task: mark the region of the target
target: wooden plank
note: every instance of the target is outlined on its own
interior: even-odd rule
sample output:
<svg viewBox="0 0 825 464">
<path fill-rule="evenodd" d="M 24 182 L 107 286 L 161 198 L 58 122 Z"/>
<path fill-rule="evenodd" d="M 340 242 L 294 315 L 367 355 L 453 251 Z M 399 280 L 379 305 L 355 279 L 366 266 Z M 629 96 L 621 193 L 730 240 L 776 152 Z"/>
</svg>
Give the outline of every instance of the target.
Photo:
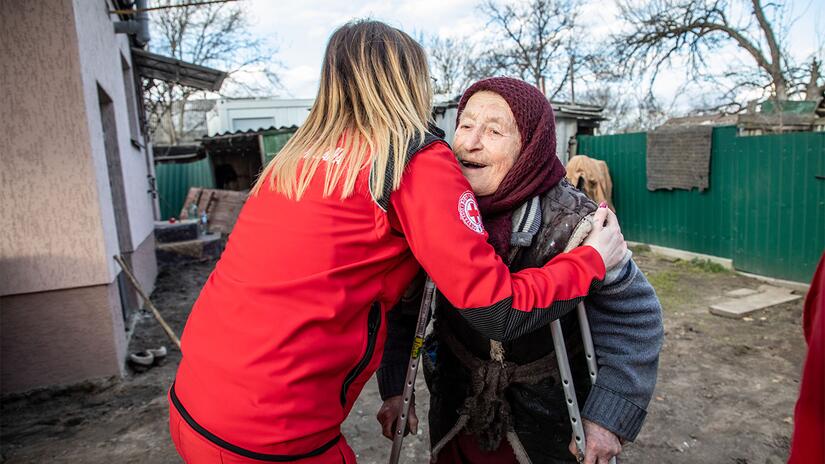
<svg viewBox="0 0 825 464">
<path fill-rule="evenodd" d="M 220 191 L 215 191 L 216 199 L 212 212 L 207 214 L 209 214 L 210 230 L 226 234 L 230 233 L 247 198 L 247 194 L 243 192 L 229 191 Z"/>
<path fill-rule="evenodd" d="M 192 187 L 188 194 L 180 215 L 181 218 L 188 218 L 188 209 L 191 204 L 197 204 L 199 213 L 206 211 L 208 219 L 208 228 L 210 232 L 216 232 L 224 234 L 230 233 L 245 202 L 248 194 L 244 192 Z"/>
</svg>

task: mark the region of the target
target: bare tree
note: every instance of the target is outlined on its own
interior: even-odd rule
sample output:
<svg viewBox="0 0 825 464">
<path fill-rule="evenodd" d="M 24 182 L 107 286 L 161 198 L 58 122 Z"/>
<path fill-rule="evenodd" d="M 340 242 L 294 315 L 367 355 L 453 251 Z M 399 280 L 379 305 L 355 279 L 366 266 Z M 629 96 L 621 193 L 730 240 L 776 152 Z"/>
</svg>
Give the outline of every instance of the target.
<svg viewBox="0 0 825 464">
<path fill-rule="evenodd" d="M 604 113 L 607 119 L 601 122 L 599 129 L 601 133 L 607 134 L 637 132 L 642 132 L 654 129 L 665 122 L 673 110 L 665 105 L 650 92 L 638 88 L 630 80 L 611 83 L 602 83 L 598 86 L 582 92 L 582 98 L 589 103 L 604 108 Z"/>
<path fill-rule="evenodd" d="M 581 65 L 585 60 L 575 58 L 578 53 L 575 47 L 579 42 L 573 38 L 579 5 L 577 0 L 532 0 L 522 5 L 500 4 L 493 0 L 488 0 L 479 7 L 488 18 L 488 25 L 491 26 L 492 44 L 488 47 L 490 51 L 484 55 L 486 69 L 511 74 L 534 84 L 553 100 L 562 91 L 570 78 L 575 74 L 577 60 Z"/>
<path fill-rule="evenodd" d="M 801 72 L 801 67 L 795 64 L 791 55 L 783 46 L 784 29 L 777 32 L 777 27 L 783 28 L 781 18 L 782 7 L 775 4 L 764 5 L 758 0 L 736 3 L 736 0 L 655 0 L 642 3 L 623 0 L 619 3 L 621 18 L 629 24 L 627 32 L 614 35 L 613 46 L 616 62 L 624 64 L 634 75 L 649 74 L 651 82 L 656 79 L 662 66 L 672 64 L 675 59 L 687 59 L 687 77 L 708 80 L 728 87 L 721 97 L 723 104 L 719 107 L 737 111 L 745 107 L 739 99 L 744 91 L 761 90 L 764 96 L 783 100 L 804 94 L 805 98 L 815 100 L 821 97 L 825 86 L 819 85 L 819 62 L 813 58 L 808 73 Z M 713 73 L 709 61 L 715 52 L 731 44 L 738 46 L 752 66 L 734 63 L 725 72 Z M 745 15 L 735 15 L 736 8 L 744 8 Z"/>
<path fill-rule="evenodd" d="M 452 98 L 458 95 L 476 80 L 489 76 L 488 70 L 484 68 L 483 60 L 475 53 L 476 45 L 467 38 L 459 38 L 431 36 L 423 40 L 427 49 L 430 62 L 430 66 L 434 81 L 433 89 L 435 95 L 441 97 Z"/>
<path fill-rule="evenodd" d="M 194 6 L 184 6 L 185 0 L 156 0 L 156 6 L 176 6 L 152 12 L 152 51 L 195 64 L 219 69 L 229 74 L 221 90 L 221 95 L 242 96 L 271 93 L 280 84 L 277 75 L 273 70 L 278 64 L 273 57 L 277 49 L 267 46 L 263 39 L 253 36 L 249 29 L 249 24 L 246 12 L 240 3 L 217 3 Z M 154 138 L 173 144 L 192 138 L 192 132 L 203 132 L 204 115 L 192 114 L 209 108 L 192 100 L 204 99 L 206 93 L 193 88 L 158 80 L 144 80 L 144 98 L 147 110 L 149 129 Z"/>
</svg>

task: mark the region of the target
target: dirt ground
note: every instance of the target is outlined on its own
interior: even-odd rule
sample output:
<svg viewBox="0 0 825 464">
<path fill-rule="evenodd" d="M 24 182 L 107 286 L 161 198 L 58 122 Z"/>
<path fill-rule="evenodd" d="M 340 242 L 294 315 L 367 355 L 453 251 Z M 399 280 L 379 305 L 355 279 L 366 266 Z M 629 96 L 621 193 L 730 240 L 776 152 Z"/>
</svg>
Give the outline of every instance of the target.
<svg viewBox="0 0 825 464">
<path fill-rule="evenodd" d="M 669 260 L 639 248 L 634 258 L 657 289 L 665 311 L 666 340 L 661 357 L 658 385 L 644 429 L 635 443 L 626 446 L 620 461 L 628 463 L 778 463 L 786 461 L 792 427 L 792 416 L 805 349 L 800 326 L 802 300 L 766 309 L 745 320 L 732 320 L 710 315 L 707 306 L 726 292 L 737 288 L 756 288 L 761 282 L 722 269 L 713 264 Z M 3 398 L 0 410 L 0 455 L 4 463 L 52 463 L 180 463 L 167 433 L 165 392 L 172 381 L 181 354 L 172 349 L 163 364 L 141 373 L 130 371 L 125 378 L 93 382 L 65 389 L 51 389 Z M 152 299 L 176 331 L 180 333 L 192 304 L 215 262 L 204 262 L 161 271 Z M 344 433 L 362 463 L 381 463 L 388 459 L 390 442 L 381 436 L 375 415 L 380 404 L 375 381 L 369 382 L 344 427 Z M 130 352 L 170 344 L 148 313 L 139 322 L 130 343 Z M 426 462 L 429 456 L 426 421 L 422 421 L 418 436 L 406 439 L 402 462 Z M 419 417 L 426 417 L 427 394 L 423 384 L 418 384 Z"/>
</svg>

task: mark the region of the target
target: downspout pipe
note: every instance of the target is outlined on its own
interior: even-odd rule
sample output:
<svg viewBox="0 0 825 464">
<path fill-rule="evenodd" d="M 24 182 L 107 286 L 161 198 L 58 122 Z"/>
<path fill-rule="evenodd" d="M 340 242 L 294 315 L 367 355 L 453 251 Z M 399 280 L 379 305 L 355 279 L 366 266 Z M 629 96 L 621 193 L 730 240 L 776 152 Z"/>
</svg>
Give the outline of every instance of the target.
<svg viewBox="0 0 825 464">
<path fill-rule="evenodd" d="M 121 21 L 114 23 L 114 27 L 115 33 L 123 33 L 135 36 L 135 40 L 140 47 L 144 46 L 150 41 L 149 24 L 149 16 L 147 10 L 147 0 L 136 0 L 135 3 L 136 12 L 132 20 L 125 21 Z"/>
</svg>

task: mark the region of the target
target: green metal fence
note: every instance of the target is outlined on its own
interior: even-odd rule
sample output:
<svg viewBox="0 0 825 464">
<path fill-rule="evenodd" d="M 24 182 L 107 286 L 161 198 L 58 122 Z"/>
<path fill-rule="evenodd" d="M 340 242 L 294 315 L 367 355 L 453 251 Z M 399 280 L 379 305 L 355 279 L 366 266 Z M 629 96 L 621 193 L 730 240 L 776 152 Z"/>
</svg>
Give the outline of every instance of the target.
<svg viewBox="0 0 825 464">
<path fill-rule="evenodd" d="M 613 182 L 613 198 L 625 237 L 631 240 L 733 259 L 734 268 L 747 272 L 802 282 L 809 281 L 825 246 L 825 170 L 825 133 L 800 133 L 739 137 L 735 127 L 720 127 L 713 130 L 709 189 L 705 191 L 664 190 L 648 191 L 646 187 L 646 133 L 599 136 L 578 136 L 579 153 L 603 160 L 608 164 Z"/>
<path fill-rule="evenodd" d="M 178 217 L 190 187 L 196 187 L 215 188 L 214 176 L 212 171 L 210 159 L 208 157 L 197 161 L 186 163 L 160 163 L 155 165 L 157 187 L 162 220 L 172 217 Z"/>
<path fill-rule="evenodd" d="M 264 153 L 265 157 L 264 162 L 265 167 L 283 147 L 295 132 L 298 129 L 293 127 L 265 133 L 263 137 Z"/>
</svg>

